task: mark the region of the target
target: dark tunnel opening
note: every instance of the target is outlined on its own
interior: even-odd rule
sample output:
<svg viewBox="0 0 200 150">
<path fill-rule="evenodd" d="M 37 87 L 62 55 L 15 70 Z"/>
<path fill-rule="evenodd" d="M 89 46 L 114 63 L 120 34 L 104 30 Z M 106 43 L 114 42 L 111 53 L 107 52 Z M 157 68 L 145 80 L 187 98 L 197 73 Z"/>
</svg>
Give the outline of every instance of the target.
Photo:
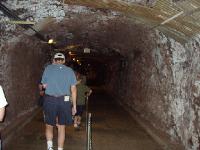
<svg viewBox="0 0 200 150">
<path fill-rule="evenodd" d="M 77 64 L 72 67 L 74 70 L 86 76 L 87 80 L 86 84 L 90 86 L 99 86 L 104 85 L 106 81 L 108 76 L 108 72 L 105 70 L 107 70 L 106 66 L 107 65 L 101 62 L 90 61 L 86 60 L 83 60 L 79 62 L 81 62 L 81 65 L 77 65 Z"/>
</svg>

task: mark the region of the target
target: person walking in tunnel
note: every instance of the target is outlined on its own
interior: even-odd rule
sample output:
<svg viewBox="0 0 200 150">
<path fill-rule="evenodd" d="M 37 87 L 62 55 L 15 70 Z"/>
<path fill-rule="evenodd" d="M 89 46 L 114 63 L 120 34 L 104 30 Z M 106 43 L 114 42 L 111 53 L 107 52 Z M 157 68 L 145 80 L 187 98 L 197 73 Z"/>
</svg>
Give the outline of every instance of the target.
<svg viewBox="0 0 200 150">
<path fill-rule="evenodd" d="M 79 129 L 81 124 L 82 115 L 84 110 L 85 103 L 85 99 L 86 97 L 91 95 L 92 91 L 87 85 L 84 84 L 86 84 L 86 80 L 85 76 L 81 75 L 78 71 L 76 75 L 77 79 L 77 113 L 75 114 L 74 121 L 74 125 L 75 129 Z"/>
<path fill-rule="evenodd" d="M 2 122 L 4 118 L 5 114 L 5 106 L 8 104 L 5 97 L 2 86 L 0 84 L 0 122 Z M 1 137 L 0 140 L 0 150 L 2 149 L 1 146 Z"/>
<path fill-rule="evenodd" d="M 45 93 L 43 106 L 44 114 L 44 119 L 46 128 L 45 131 L 47 143 L 47 150 L 53 150 L 53 127 L 57 125 L 58 131 L 58 150 L 63 150 L 64 146 L 65 136 L 65 126 L 73 123 L 72 119 L 72 115 L 75 115 L 76 111 L 76 98 L 77 94 L 76 87 L 77 80 L 76 82 L 76 77 L 72 69 L 64 65 L 65 61 L 65 57 L 64 54 L 60 53 L 56 53 L 54 56 L 52 64 L 47 66 L 45 69 L 43 74 L 41 84 L 42 82 L 44 89 L 45 87 Z M 70 95 L 72 99 L 72 106 L 71 108 L 71 103 L 69 99 Z"/>
</svg>

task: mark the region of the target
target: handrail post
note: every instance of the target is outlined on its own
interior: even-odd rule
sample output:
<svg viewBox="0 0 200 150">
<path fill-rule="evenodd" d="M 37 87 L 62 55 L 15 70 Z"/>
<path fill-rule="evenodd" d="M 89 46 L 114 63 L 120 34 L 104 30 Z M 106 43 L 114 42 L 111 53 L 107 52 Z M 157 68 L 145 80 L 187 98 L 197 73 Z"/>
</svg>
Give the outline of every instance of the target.
<svg viewBox="0 0 200 150">
<path fill-rule="evenodd" d="M 88 107 L 89 109 L 88 102 L 88 95 L 85 100 L 87 101 L 85 101 L 86 107 L 86 150 L 92 150 L 92 128 L 91 115 L 92 117 L 91 113 L 88 112 Z"/>
<path fill-rule="evenodd" d="M 92 131 L 91 128 L 92 130 L 91 125 L 92 127 L 91 118 L 91 113 L 88 113 L 88 117 L 87 130 L 87 145 L 86 150 L 92 150 Z"/>
<path fill-rule="evenodd" d="M 86 102 L 86 134 L 87 132 L 88 120 L 88 95 L 86 98 L 85 104 Z"/>
</svg>

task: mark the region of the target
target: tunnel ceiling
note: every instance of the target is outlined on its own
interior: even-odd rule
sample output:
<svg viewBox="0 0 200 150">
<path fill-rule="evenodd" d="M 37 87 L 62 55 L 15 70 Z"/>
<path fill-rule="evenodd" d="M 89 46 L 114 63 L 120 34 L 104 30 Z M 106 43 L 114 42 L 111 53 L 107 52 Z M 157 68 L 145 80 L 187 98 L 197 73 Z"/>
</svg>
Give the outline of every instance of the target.
<svg viewBox="0 0 200 150">
<path fill-rule="evenodd" d="M 43 34 L 53 38 L 56 42 L 57 51 L 72 52 L 73 57 L 78 57 L 81 59 L 86 59 L 95 60 L 99 62 L 107 62 L 108 60 L 121 59 L 125 56 L 129 55 L 133 52 L 150 49 L 149 45 L 151 45 L 151 40 L 149 34 L 149 30 L 140 24 L 136 24 L 130 20 L 119 15 L 115 18 L 109 19 L 105 21 L 101 20 L 102 18 L 102 11 L 98 11 L 100 12 L 85 14 L 78 14 L 72 15 L 70 21 L 69 19 L 65 19 L 58 23 L 53 23 L 49 24 L 47 28 L 45 28 L 40 32 Z M 87 52 L 85 55 L 83 52 L 84 48 L 88 48 L 92 51 L 89 55 Z M 109 16 L 109 11 L 104 14 Z"/>
<path fill-rule="evenodd" d="M 83 49 L 87 47 L 91 49 L 93 53 L 90 58 L 94 57 L 99 58 L 99 60 L 103 62 L 112 57 L 118 58 L 121 56 L 128 56 L 132 51 L 136 52 L 144 51 L 150 49 L 149 45 L 152 45 L 151 37 L 147 37 L 148 33 L 157 29 L 161 31 L 180 42 L 184 43 L 189 39 L 193 37 L 200 32 L 200 0 L 124 0 L 60 0 L 64 5 L 65 15 L 61 22 L 56 22 L 48 19 L 44 19 L 44 27 L 41 20 L 35 20 L 40 22 L 39 28 L 34 28 L 46 37 L 54 38 L 56 41 L 56 47 L 59 50 L 63 50 L 67 52 L 71 50 L 75 50 L 77 56 L 87 59 L 87 55 L 83 54 Z M 85 13 L 78 13 L 79 6 L 84 6 L 89 11 Z M 19 10 L 17 15 L 22 15 L 24 13 Z M 9 8 L 16 10 L 15 5 Z M 75 48 L 70 48 L 71 44 Z M 26 8 L 26 5 L 21 8 Z M 92 55 L 96 52 L 95 56 Z M 28 32 L 24 32 L 29 34 Z"/>
<path fill-rule="evenodd" d="M 189 39 L 193 37 L 200 32 L 200 1 L 198 0 L 141 0 L 65 0 L 65 4 L 81 5 L 91 7 L 98 9 L 106 9 L 124 12 L 127 16 L 132 17 L 135 21 L 145 25 L 148 24 L 152 29 L 156 28 L 162 31 L 172 37 L 181 42 L 185 42 Z"/>
</svg>

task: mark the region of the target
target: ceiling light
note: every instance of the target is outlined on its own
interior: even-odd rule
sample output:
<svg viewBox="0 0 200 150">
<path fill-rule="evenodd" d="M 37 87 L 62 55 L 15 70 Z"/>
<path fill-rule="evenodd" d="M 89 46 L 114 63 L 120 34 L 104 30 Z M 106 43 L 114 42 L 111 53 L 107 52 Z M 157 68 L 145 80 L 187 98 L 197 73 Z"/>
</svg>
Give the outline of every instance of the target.
<svg viewBox="0 0 200 150">
<path fill-rule="evenodd" d="M 53 39 L 49 39 L 48 42 L 48 44 L 53 44 L 54 42 L 54 40 Z"/>
<path fill-rule="evenodd" d="M 84 48 L 84 53 L 90 53 L 90 49 L 88 48 Z"/>
<path fill-rule="evenodd" d="M 67 46 L 67 49 L 71 49 L 75 48 L 75 45 L 71 45 Z"/>
</svg>

